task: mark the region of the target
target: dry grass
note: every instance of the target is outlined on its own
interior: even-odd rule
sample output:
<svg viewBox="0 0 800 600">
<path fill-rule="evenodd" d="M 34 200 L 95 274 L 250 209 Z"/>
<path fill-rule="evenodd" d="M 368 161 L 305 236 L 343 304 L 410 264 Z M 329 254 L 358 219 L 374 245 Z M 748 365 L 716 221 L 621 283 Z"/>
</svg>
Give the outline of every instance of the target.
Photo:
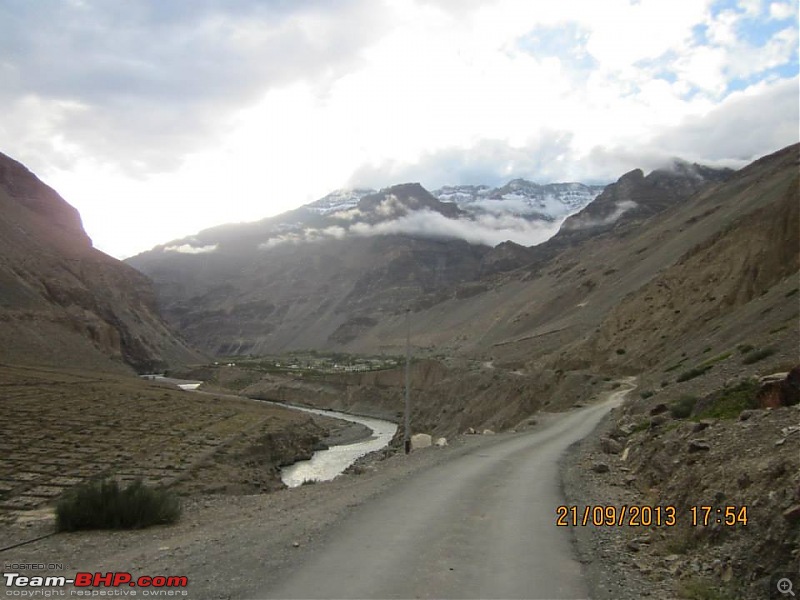
<svg viewBox="0 0 800 600">
<path fill-rule="evenodd" d="M 272 456 L 267 456 L 254 466 L 239 465 L 238 456 L 264 444 L 270 435 L 284 435 L 290 430 L 307 434 L 311 426 L 307 416 L 250 401 L 184 392 L 125 376 L 101 375 L 56 369 L 0 366 L 0 522 L 10 522 L 29 511 L 51 507 L 66 490 L 94 478 L 111 476 L 123 483 L 140 479 L 149 485 L 170 486 L 180 492 L 221 491 L 256 482 L 255 492 L 274 483 L 275 470 L 270 471 Z"/>
</svg>

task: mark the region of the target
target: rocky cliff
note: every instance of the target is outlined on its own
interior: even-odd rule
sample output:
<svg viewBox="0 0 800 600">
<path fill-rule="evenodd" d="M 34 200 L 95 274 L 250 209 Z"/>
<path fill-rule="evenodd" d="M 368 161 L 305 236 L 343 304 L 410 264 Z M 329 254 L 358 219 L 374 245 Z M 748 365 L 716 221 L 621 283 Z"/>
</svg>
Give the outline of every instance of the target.
<svg viewBox="0 0 800 600">
<path fill-rule="evenodd" d="M 117 370 L 133 368 L 142 372 L 160 368 L 168 363 L 198 360 L 201 356 L 180 339 L 159 316 L 150 281 L 138 271 L 94 249 L 84 230 L 77 211 L 21 164 L 0 153 L 0 332 L 0 361 L 13 364 L 44 364 Z"/>
</svg>

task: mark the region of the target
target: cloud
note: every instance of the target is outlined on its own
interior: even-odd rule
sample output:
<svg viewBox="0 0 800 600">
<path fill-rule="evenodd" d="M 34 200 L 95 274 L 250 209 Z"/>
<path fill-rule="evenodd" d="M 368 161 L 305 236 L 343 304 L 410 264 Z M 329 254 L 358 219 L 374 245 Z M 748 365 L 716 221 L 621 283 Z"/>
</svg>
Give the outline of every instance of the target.
<svg viewBox="0 0 800 600">
<path fill-rule="evenodd" d="M 214 252 L 218 249 L 218 244 L 209 245 L 197 247 L 190 244 L 184 244 L 180 245 L 174 245 L 163 247 L 163 252 L 174 252 L 184 254 L 202 254 Z"/>
<path fill-rule="evenodd" d="M 799 137 L 800 117 L 797 94 L 800 79 L 796 78 L 761 84 L 744 91 L 732 94 L 716 108 L 703 116 L 688 117 L 676 127 L 659 133 L 649 142 L 642 145 L 642 152 L 651 156 L 650 162 L 653 167 L 661 166 L 670 157 L 679 156 L 691 162 L 698 162 L 714 166 L 742 167 L 761 156 L 797 142 Z"/>
<path fill-rule="evenodd" d="M 362 236 L 401 234 L 441 239 L 461 239 L 473 244 L 482 244 L 492 247 L 509 240 L 522 245 L 530 246 L 544 242 L 558 231 L 558 224 L 529 221 L 523 218 L 510 215 L 480 215 L 473 220 L 461 219 L 450 219 L 436 212 L 428 210 L 420 210 L 405 215 L 395 220 L 383 222 L 372 225 L 364 223 L 354 224 L 350 229 L 351 233 Z"/>
<path fill-rule="evenodd" d="M 549 132 L 520 146 L 512 146 L 500 140 L 483 140 L 467 148 L 455 147 L 424 154 L 415 162 L 404 163 L 393 161 L 362 167 L 351 176 L 351 183 L 379 187 L 387 181 L 421 181 L 429 190 L 455 183 L 501 185 L 511 179 L 520 177 L 544 183 L 578 181 L 589 184 L 610 183 L 635 167 L 647 171 L 667 166 L 677 158 L 717 167 L 740 168 L 759 157 L 798 141 L 800 118 L 797 101 L 798 77 L 794 78 L 761 83 L 741 92 L 735 92 L 703 114 L 689 116 L 674 124 L 650 129 L 648 137 L 616 144 L 596 144 L 584 151 L 574 145 L 574 134 L 566 131 Z"/>
<path fill-rule="evenodd" d="M 322 1 L 296 2 L 245 0 L 224 1 L 150 0 L 117 3 L 88 0 L 43 0 L 39 2 L 13 2 L 0 5 L 0 75 L 4 81 L 0 97 L 7 115 L 0 130 L 24 148 L 30 141 L 50 162 L 54 156 L 67 164 L 81 152 L 118 164 L 137 176 L 174 169 L 197 145 L 224 135 L 231 124 L 225 116 L 256 101 L 265 90 L 297 81 L 322 83 L 338 75 L 358 61 L 358 51 L 385 28 L 384 13 L 366 0 L 339 1 L 335 11 Z"/>
<path fill-rule="evenodd" d="M 614 223 L 625 213 L 639 205 L 636 202 L 628 200 L 615 203 L 613 211 L 605 217 L 601 218 L 593 218 L 585 213 L 567 222 L 565 226 L 567 230 L 572 231 L 590 229 L 610 225 Z"/>
<path fill-rule="evenodd" d="M 391 160 L 376 164 L 364 165 L 350 176 L 349 185 L 382 188 L 387 182 L 410 181 L 419 181 L 429 190 L 453 184 L 484 184 L 495 187 L 515 178 L 532 178 L 544 182 L 563 181 L 565 158 L 570 155 L 572 135 L 565 131 L 546 131 L 518 146 L 510 145 L 507 141 L 496 139 L 483 139 L 467 147 L 451 147 L 423 154 L 414 162 Z"/>
<path fill-rule="evenodd" d="M 403 181 L 421 181 L 429 190 L 449 183 L 500 185 L 517 176 L 543 183 L 558 181 L 609 182 L 635 167 L 650 168 L 677 156 L 694 161 L 733 165 L 797 141 L 797 0 L 640 0 L 532 2 L 528 0 L 187 0 L 115 2 L 100 0 L 0 1 L 0 134 L 5 152 L 20 159 L 80 209 L 89 234 L 103 250 L 120 257 L 225 221 L 253 221 L 298 207 L 349 183 L 381 188 Z M 157 211 L 164 216 L 155 224 L 149 216 Z"/>
<path fill-rule="evenodd" d="M 368 237 L 382 235 L 405 235 L 437 239 L 457 239 L 464 240 L 472 244 L 479 244 L 493 247 L 505 241 L 512 241 L 521 245 L 530 246 L 544 242 L 556 233 L 563 219 L 552 222 L 529 220 L 521 216 L 509 213 L 501 214 L 478 214 L 472 219 L 452 219 L 432 210 L 422 209 L 405 214 L 397 218 L 372 224 L 364 222 L 355 223 L 347 227 L 334 226 L 320 229 L 306 228 L 301 231 L 284 233 L 273 237 L 258 245 L 258 250 L 267 250 L 286 243 L 309 243 L 352 236 Z"/>
</svg>

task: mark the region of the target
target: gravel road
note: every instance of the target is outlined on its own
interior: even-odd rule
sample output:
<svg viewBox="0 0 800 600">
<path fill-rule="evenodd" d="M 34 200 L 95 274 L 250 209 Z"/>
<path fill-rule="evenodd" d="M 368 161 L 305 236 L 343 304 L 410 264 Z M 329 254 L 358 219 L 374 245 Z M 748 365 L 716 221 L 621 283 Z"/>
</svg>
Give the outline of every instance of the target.
<svg viewBox="0 0 800 600">
<path fill-rule="evenodd" d="M 541 430 L 502 438 L 415 475 L 352 514 L 306 556 L 284 572 L 276 585 L 263 588 L 258 595 L 273 598 L 574 598 L 588 597 L 580 564 L 574 558 L 570 531 L 555 526 L 556 508 L 561 503 L 557 461 L 569 445 L 588 434 L 611 406 L 609 402 L 557 417 Z"/>
</svg>

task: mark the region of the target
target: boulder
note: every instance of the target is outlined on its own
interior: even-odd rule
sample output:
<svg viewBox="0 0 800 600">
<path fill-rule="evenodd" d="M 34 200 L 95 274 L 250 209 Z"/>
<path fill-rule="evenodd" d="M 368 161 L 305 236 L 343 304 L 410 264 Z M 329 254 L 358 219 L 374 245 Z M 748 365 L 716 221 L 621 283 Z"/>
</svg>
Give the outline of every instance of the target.
<svg viewBox="0 0 800 600">
<path fill-rule="evenodd" d="M 800 403 L 800 366 L 796 366 L 784 377 L 778 380 L 772 379 L 762 378 L 763 385 L 756 394 L 756 400 L 760 408 L 776 408 L 784 406 L 791 406 Z"/>
<path fill-rule="evenodd" d="M 651 428 L 657 427 L 665 423 L 670 420 L 669 416 L 665 413 L 661 413 L 650 418 L 649 424 Z"/>
<path fill-rule="evenodd" d="M 414 450 L 430 447 L 432 444 L 432 435 L 423 433 L 419 433 L 411 436 L 411 449 Z"/>
<path fill-rule="evenodd" d="M 739 421 L 746 421 L 753 417 L 756 413 L 756 411 L 755 410 L 745 409 L 740 413 L 738 417 Z"/>
<path fill-rule="evenodd" d="M 664 403 L 659 403 L 650 409 L 649 413 L 652 417 L 652 415 L 658 415 L 667 412 L 670 408 Z"/>
<path fill-rule="evenodd" d="M 696 440 L 690 440 L 688 446 L 688 451 L 691 453 L 710 450 L 710 445 L 704 440 L 694 439 Z"/>
<path fill-rule="evenodd" d="M 435 446 L 440 447 L 444 447 L 448 445 L 447 439 L 443 437 L 438 437 L 435 442 Z"/>
<path fill-rule="evenodd" d="M 619 454 L 624 449 L 621 443 L 614 439 L 609 437 L 604 437 L 600 439 L 600 446 L 602 451 L 607 454 Z"/>
<path fill-rule="evenodd" d="M 482 433 L 484 435 L 495 435 L 495 433 L 493 430 L 489 429 L 484 429 Z"/>
<path fill-rule="evenodd" d="M 800 520 L 800 504 L 796 504 L 783 511 L 783 517 L 790 521 Z"/>
</svg>

